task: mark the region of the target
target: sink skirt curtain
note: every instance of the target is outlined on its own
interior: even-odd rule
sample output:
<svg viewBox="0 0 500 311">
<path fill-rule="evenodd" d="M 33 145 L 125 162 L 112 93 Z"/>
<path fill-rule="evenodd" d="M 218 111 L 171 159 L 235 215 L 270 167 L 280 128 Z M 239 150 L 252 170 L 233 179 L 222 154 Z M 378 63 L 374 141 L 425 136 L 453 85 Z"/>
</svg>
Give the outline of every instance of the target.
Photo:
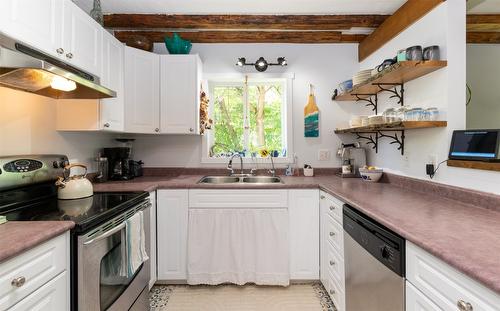
<svg viewBox="0 0 500 311">
<path fill-rule="evenodd" d="M 225 283 L 232 283 L 240 285 L 248 283 L 254 283 L 258 285 L 273 285 L 288 286 L 290 277 L 289 266 L 288 211 L 284 209 L 190 209 L 189 216 L 187 282 L 191 285 L 197 285 L 201 284 L 214 285 Z"/>
</svg>

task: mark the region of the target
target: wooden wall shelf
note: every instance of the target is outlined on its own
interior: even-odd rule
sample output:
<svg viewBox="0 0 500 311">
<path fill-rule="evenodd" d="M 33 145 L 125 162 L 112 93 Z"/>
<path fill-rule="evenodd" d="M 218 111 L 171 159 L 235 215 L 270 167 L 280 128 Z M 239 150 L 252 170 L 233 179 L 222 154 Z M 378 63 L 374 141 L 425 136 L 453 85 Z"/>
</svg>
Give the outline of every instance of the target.
<svg viewBox="0 0 500 311">
<path fill-rule="evenodd" d="M 367 98 L 382 91 L 379 85 L 400 85 L 438 70 L 447 66 L 447 61 L 403 61 L 405 62 L 400 62 L 393 65 L 374 76 L 367 81 L 357 86 L 351 91 L 347 93 L 339 95 L 333 100 L 337 101 L 356 101 L 360 98 Z"/>
<path fill-rule="evenodd" d="M 441 127 L 447 127 L 447 121 L 402 121 L 396 122 L 383 124 L 357 127 L 340 129 L 336 129 L 335 132 L 336 134 L 351 133 L 365 133 L 383 131 L 400 131 L 412 129 L 432 128 Z"/>
<path fill-rule="evenodd" d="M 495 171 L 500 171 L 500 163 L 498 162 L 488 162 L 476 161 L 454 160 L 448 160 L 447 163 L 448 166 L 455 167 L 474 169 L 486 170 Z"/>
</svg>

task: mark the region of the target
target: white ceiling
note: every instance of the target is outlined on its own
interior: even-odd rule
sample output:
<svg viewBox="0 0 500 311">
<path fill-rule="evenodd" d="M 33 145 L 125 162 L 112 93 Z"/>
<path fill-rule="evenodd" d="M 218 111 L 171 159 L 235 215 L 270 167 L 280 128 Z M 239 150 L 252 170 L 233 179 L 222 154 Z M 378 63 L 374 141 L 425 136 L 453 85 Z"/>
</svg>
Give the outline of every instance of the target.
<svg viewBox="0 0 500 311">
<path fill-rule="evenodd" d="M 468 13 L 471 14 L 496 14 L 500 13 L 500 0 L 469 0 L 468 7 Z"/>
<path fill-rule="evenodd" d="M 102 9 L 104 13 L 135 13 L 178 14 L 392 14 L 407 0 L 101 0 Z M 92 7 L 93 0 L 72 0 L 85 10 L 89 12 Z"/>
</svg>

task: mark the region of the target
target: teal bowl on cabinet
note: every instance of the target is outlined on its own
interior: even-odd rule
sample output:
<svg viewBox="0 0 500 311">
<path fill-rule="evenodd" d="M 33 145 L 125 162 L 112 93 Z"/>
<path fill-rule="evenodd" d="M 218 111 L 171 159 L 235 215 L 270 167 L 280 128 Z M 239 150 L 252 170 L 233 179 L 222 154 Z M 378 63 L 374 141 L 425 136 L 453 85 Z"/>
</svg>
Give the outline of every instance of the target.
<svg viewBox="0 0 500 311">
<path fill-rule="evenodd" d="M 192 46 L 191 42 L 187 40 L 182 39 L 177 33 L 173 33 L 173 35 L 171 38 L 167 37 L 164 38 L 165 43 L 166 47 L 170 54 L 189 54 L 191 50 Z"/>
</svg>

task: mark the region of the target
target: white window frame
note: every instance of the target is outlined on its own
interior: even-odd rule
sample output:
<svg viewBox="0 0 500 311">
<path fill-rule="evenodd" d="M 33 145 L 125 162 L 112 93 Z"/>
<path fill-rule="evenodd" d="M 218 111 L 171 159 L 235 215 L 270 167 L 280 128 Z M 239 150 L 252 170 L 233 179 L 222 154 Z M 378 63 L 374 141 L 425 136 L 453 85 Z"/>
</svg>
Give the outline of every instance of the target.
<svg viewBox="0 0 500 311">
<path fill-rule="evenodd" d="M 246 76 L 250 80 L 269 80 L 282 79 L 285 81 L 286 89 L 285 103 L 283 106 L 285 118 L 282 119 L 286 126 L 282 126 L 284 138 L 286 136 L 286 145 L 287 153 L 286 157 L 277 157 L 273 158 L 274 163 L 283 164 L 293 163 L 294 159 L 293 146 L 293 119 L 292 115 L 293 109 L 293 86 L 294 74 L 255 73 L 257 74 L 204 74 L 203 88 L 209 91 L 209 81 L 233 83 L 237 83 L 234 81 L 244 81 Z M 209 141 L 213 135 L 208 129 L 203 137 L 202 142 L 202 148 L 201 163 L 211 164 L 218 163 L 227 163 L 229 159 L 227 158 L 213 158 L 208 156 L 210 145 Z M 245 164 L 258 164 L 271 162 L 266 158 L 256 158 L 255 162 L 251 157 L 242 158 Z M 213 103 L 212 98 L 210 98 L 209 112 L 210 116 L 212 115 Z M 211 96 L 210 91 L 207 95 Z"/>
</svg>

